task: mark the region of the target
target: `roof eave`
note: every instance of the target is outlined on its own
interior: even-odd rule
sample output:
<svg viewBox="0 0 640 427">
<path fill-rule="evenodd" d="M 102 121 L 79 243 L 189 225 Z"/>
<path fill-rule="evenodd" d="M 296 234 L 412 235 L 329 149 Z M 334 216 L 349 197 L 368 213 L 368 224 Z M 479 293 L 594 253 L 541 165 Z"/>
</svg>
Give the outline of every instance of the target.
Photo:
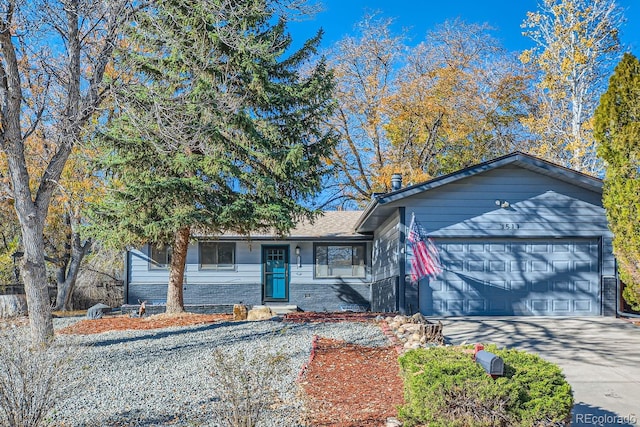
<svg viewBox="0 0 640 427">
<path fill-rule="evenodd" d="M 376 207 L 380 202 L 381 198 L 374 196 L 371 201 L 366 207 L 362 214 L 356 223 L 354 229 L 356 233 L 362 233 L 363 231 L 361 230 L 362 226 L 367 220 Z"/>
<path fill-rule="evenodd" d="M 363 227 L 376 209 L 380 206 L 404 199 L 447 184 L 504 166 L 514 164 L 556 177 L 593 191 L 602 192 L 603 183 L 601 179 L 553 163 L 521 152 L 514 152 L 492 160 L 485 162 L 421 183 L 410 186 L 375 197 L 365 210 L 355 226 L 356 232 L 364 232 Z"/>
</svg>

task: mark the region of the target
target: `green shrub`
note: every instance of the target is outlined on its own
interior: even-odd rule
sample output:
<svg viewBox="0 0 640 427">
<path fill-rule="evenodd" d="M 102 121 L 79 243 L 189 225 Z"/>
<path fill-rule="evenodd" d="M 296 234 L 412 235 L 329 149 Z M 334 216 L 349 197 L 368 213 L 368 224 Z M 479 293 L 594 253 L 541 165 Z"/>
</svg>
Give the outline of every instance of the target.
<svg viewBox="0 0 640 427">
<path fill-rule="evenodd" d="M 539 356 L 516 350 L 501 349 L 488 345 L 487 350 L 501 357 L 505 365 L 505 376 L 494 379 L 487 375 L 481 366 L 473 361 L 473 355 L 462 351 L 461 347 L 439 347 L 427 349 L 419 349 L 408 352 L 399 359 L 405 382 L 405 405 L 400 408 L 399 415 L 405 422 L 405 426 L 422 425 L 435 427 L 492 426 L 545 426 L 564 423 L 569 420 L 573 401 L 572 392 L 561 371 L 557 366 L 540 358 Z"/>
</svg>

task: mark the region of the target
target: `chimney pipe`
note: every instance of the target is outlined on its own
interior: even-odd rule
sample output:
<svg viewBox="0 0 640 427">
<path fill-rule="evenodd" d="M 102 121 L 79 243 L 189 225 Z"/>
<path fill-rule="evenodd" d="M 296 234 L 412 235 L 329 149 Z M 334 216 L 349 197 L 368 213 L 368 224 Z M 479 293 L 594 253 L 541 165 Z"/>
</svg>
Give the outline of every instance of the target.
<svg viewBox="0 0 640 427">
<path fill-rule="evenodd" d="M 391 185 L 392 191 L 396 191 L 401 189 L 402 185 L 402 174 L 398 173 L 394 173 L 391 177 Z"/>
</svg>

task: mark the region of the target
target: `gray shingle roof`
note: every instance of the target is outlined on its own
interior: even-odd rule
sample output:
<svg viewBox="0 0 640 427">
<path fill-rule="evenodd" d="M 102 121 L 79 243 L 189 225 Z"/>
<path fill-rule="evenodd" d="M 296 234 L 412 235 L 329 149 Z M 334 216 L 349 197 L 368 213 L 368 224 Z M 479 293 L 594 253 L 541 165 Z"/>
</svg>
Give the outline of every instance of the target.
<svg viewBox="0 0 640 427">
<path fill-rule="evenodd" d="M 362 239 L 370 239 L 370 237 L 355 232 L 355 225 L 364 211 L 326 211 L 315 219 L 312 224 L 309 220 L 304 220 L 291 230 L 288 236 L 284 237 L 288 240 L 339 240 Z M 225 233 L 220 236 L 212 236 L 205 233 L 194 232 L 192 236 L 201 238 L 208 237 L 225 240 L 243 240 L 248 238 L 244 236 L 234 233 Z M 261 232 L 257 232 L 248 237 L 252 240 L 272 240 L 278 238 L 276 233 Z"/>
<path fill-rule="evenodd" d="M 326 211 L 323 215 L 316 218 L 312 225 L 309 221 L 304 221 L 298 224 L 290 233 L 291 238 L 302 237 L 312 237 L 316 238 L 325 237 L 355 237 L 360 235 L 355 232 L 355 225 L 364 211 Z"/>
</svg>

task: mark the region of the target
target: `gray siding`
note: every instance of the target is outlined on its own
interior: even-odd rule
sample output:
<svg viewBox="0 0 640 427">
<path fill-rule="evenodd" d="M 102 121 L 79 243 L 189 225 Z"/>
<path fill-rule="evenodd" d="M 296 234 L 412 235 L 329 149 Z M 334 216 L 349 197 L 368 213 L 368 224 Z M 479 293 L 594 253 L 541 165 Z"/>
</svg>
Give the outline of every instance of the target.
<svg viewBox="0 0 640 427">
<path fill-rule="evenodd" d="M 606 218 L 601 203 L 601 195 L 550 177 L 516 167 L 504 167 L 429 191 L 427 197 L 414 196 L 404 200 L 407 207 L 407 218 L 414 212 L 425 228 L 435 236 L 462 237 L 519 237 L 552 236 L 556 233 L 567 235 L 585 236 L 600 235 L 607 230 Z M 509 208 L 501 208 L 495 204 L 496 200 L 509 202 Z M 502 224 L 517 224 L 517 229 L 504 229 Z"/>
<path fill-rule="evenodd" d="M 363 278 L 342 278 L 318 279 L 314 277 L 313 242 L 305 241 L 298 242 L 274 241 L 249 242 L 243 241 L 236 242 L 236 265 L 234 269 L 224 270 L 201 269 L 199 265 L 198 243 L 191 244 L 188 250 L 184 289 L 184 304 L 232 304 L 241 302 L 250 305 L 262 304 L 262 245 L 288 245 L 290 249 L 290 268 L 289 303 L 297 305 L 304 310 L 333 311 L 352 305 L 369 307 L 371 274 L 370 257 L 367 257 L 367 276 Z M 166 301 L 168 269 L 149 269 L 148 247 L 141 250 L 131 251 L 128 265 L 129 273 L 128 297 L 126 302 L 133 304 L 140 299 L 155 303 L 162 303 Z M 295 253 L 295 246 L 301 247 L 300 265 L 298 264 Z M 371 242 L 361 242 L 367 244 L 367 253 L 371 253 Z"/>
<path fill-rule="evenodd" d="M 371 294 L 372 311 L 377 312 L 394 312 L 398 310 L 398 293 L 399 279 L 396 275 L 396 277 L 389 278 L 372 283 Z"/>
<path fill-rule="evenodd" d="M 568 183 L 515 166 L 507 166 L 452 183 L 428 192 L 428 197 L 417 195 L 403 200 L 407 210 L 407 219 L 413 212 L 430 235 L 435 238 L 452 237 L 543 238 L 575 237 L 602 238 L 602 275 L 614 275 L 614 261 L 611 249 L 611 234 L 608 228 L 600 194 Z M 509 202 L 509 208 L 502 208 L 496 205 L 496 200 Z"/>
<path fill-rule="evenodd" d="M 399 227 L 400 217 L 397 211 L 388 218 L 379 229 L 376 230 L 374 234 L 372 262 L 373 277 L 373 281 L 379 281 L 399 275 L 399 246 L 400 232 Z"/>
<path fill-rule="evenodd" d="M 364 283 L 345 283 L 333 282 L 335 283 L 319 285 L 315 283 L 305 284 L 298 284 L 290 286 L 290 302 L 297 305 L 301 309 L 305 311 L 338 311 L 357 308 L 366 310 L 370 308 L 370 284 Z"/>
</svg>

